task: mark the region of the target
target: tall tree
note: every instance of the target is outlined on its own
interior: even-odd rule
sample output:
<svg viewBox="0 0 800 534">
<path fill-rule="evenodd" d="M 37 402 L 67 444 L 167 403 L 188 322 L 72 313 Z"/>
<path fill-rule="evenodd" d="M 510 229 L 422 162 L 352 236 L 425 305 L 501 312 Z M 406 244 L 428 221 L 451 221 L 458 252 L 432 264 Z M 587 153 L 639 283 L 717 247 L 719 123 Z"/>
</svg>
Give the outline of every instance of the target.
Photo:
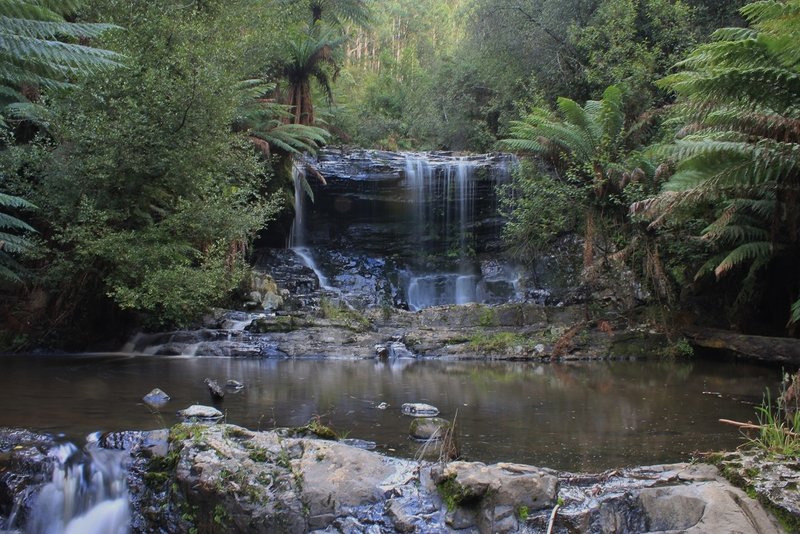
<svg viewBox="0 0 800 534">
<path fill-rule="evenodd" d="M 337 49 L 346 40 L 329 29 L 316 26 L 287 42 L 288 56 L 279 62 L 279 72 L 286 82 L 284 101 L 292 113 L 292 121 L 296 124 L 311 126 L 315 125 L 315 117 L 312 90 L 312 81 L 316 81 L 321 89 L 329 100 L 333 98 L 331 85 L 339 70 L 339 63 L 335 55 Z"/>
</svg>

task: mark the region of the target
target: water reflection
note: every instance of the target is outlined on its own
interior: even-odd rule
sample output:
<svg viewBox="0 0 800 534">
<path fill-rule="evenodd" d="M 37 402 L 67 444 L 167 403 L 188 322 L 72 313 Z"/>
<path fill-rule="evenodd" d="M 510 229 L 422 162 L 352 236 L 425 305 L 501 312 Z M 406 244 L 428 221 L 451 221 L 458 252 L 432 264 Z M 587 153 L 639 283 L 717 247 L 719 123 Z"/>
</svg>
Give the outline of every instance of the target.
<svg viewBox="0 0 800 534">
<path fill-rule="evenodd" d="M 255 360 L 221 358 L 96 355 L 75 356 L 7 356 L 1 358 L 0 390 L 4 409 L 0 417 L 0 426 L 17 426 L 62 433 L 79 440 L 91 431 L 156 428 L 176 423 L 175 411 L 194 403 L 211 403 L 203 378 L 236 379 L 247 386 L 240 394 L 229 393 L 220 407 L 229 422 L 256 429 L 300 425 L 316 415 L 351 437 L 376 441 L 381 448 L 412 457 L 418 444 L 407 439 L 409 419 L 399 413 L 403 402 L 424 402 L 436 405 L 448 419 L 457 415 L 463 451 L 469 459 L 487 461 L 516 461 L 572 470 L 597 470 L 615 466 L 685 460 L 692 451 L 735 447 L 740 442 L 738 430 L 717 423 L 719 417 L 747 420 L 753 418 L 752 402 L 760 402 L 765 386 L 776 386 L 780 373 L 773 369 L 742 364 L 635 362 L 612 362 L 569 364 L 541 364 L 494 362 L 393 361 Z M 140 400 L 153 386 L 165 390 L 173 399 L 160 413 L 154 412 Z M 390 405 L 387 410 L 376 409 L 382 401 Z M 722 397 L 702 392 L 719 392 Z"/>
</svg>

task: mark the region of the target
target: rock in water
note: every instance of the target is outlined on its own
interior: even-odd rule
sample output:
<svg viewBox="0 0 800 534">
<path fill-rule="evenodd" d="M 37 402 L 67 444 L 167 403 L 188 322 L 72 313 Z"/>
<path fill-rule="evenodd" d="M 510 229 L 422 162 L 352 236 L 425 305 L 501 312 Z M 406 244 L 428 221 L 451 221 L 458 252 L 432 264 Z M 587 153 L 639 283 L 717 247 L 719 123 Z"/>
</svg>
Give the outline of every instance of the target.
<svg viewBox="0 0 800 534">
<path fill-rule="evenodd" d="M 429 404 L 419 403 L 404 403 L 401 408 L 402 414 L 417 417 L 436 417 L 439 413 L 439 409 Z"/>
<path fill-rule="evenodd" d="M 156 407 L 160 407 L 167 403 L 170 399 L 170 396 L 168 395 L 162 390 L 158 388 L 155 388 L 143 397 L 143 401 L 148 405 Z"/>
<path fill-rule="evenodd" d="M 447 420 L 436 417 L 430 418 L 419 418 L 412 421 L 410 427 L 409 433 L 413 438 L 421 440 L 427 440 L 431 439 L 436 440 L 443 439 L 445 434 L 451 425 Z"/>
<path fill-rule="evenodd" d="M 178 411 L 177 415 L 185 421 L 217 421 L 223 417 L 223 413 L 212 407 L 201 405 L 193 405 L 185 409 Z"/>
<path fill-rule="evenodd" d="M 204 381 L 208 388 L 211 395 L 213 401 L 222 401 L 224 397 L 225 393 L 224 389 L 221 387 L 217 381 L 207 378 Z"/>
<path fill-rule="evenodd" d="M 226 381 L 226 388 L 237 391 L 242 389 L 244 388 L 244 384 L 236 380 L 230 379 Z"/>
</svg>

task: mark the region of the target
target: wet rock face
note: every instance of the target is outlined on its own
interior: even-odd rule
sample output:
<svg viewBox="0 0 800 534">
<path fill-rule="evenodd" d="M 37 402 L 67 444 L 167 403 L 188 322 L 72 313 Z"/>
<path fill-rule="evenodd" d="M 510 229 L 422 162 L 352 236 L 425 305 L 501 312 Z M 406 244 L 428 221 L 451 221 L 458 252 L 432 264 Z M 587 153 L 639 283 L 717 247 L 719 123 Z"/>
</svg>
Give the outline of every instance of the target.
<svg viewBox="0 0 800 534">
<path fill-rule="evenodd" d="M 25 524 L 26 520 L 35 500 L 36 490 L 51 479 L 54 462 L 48 455 L 48 451 L 57 445 L 55 440 L 50 436 L 19 429 L 0 428 L 0 529 L 12 527 L 4 524 L 14 509 L 16 513 L 16 524 Z"/>
</svg>

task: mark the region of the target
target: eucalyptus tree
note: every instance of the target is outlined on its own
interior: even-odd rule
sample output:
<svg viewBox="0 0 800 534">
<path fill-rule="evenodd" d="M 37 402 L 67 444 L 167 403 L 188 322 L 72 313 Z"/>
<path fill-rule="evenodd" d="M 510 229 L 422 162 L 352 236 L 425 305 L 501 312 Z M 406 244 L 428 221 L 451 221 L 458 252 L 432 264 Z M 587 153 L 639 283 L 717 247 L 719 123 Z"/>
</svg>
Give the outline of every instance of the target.
<svg viewBox="0 0 800 534">
<path fill-rule="evenodd" d="M 683 125 L 674 143 L 663 151 L 677 162 L 677 169 L 660 196 L 633 206 L 654 218 L 653 226 L 678 217 L 678 209 L 712 205 L 716 216 L 700 235 L 718 251 L 698 273 L 698 277 L 711 272 L 720 280 L 728 274 L 740 281 L 738 304 L 753 310 L 782 311 L 792 324 L 800 321 L 800 212 L 798 208 L 800 181 L 800 6 L 800 0 L 764 0 L 746 6 L 740 11 L 751 27 L 721 29 L 714 33 L 712 42 L 699 46 L 683 61 L 678 64 L 679 71 L 661 81 L 662 86 L 677 92 L 676 122 Z"/>
</svg>

